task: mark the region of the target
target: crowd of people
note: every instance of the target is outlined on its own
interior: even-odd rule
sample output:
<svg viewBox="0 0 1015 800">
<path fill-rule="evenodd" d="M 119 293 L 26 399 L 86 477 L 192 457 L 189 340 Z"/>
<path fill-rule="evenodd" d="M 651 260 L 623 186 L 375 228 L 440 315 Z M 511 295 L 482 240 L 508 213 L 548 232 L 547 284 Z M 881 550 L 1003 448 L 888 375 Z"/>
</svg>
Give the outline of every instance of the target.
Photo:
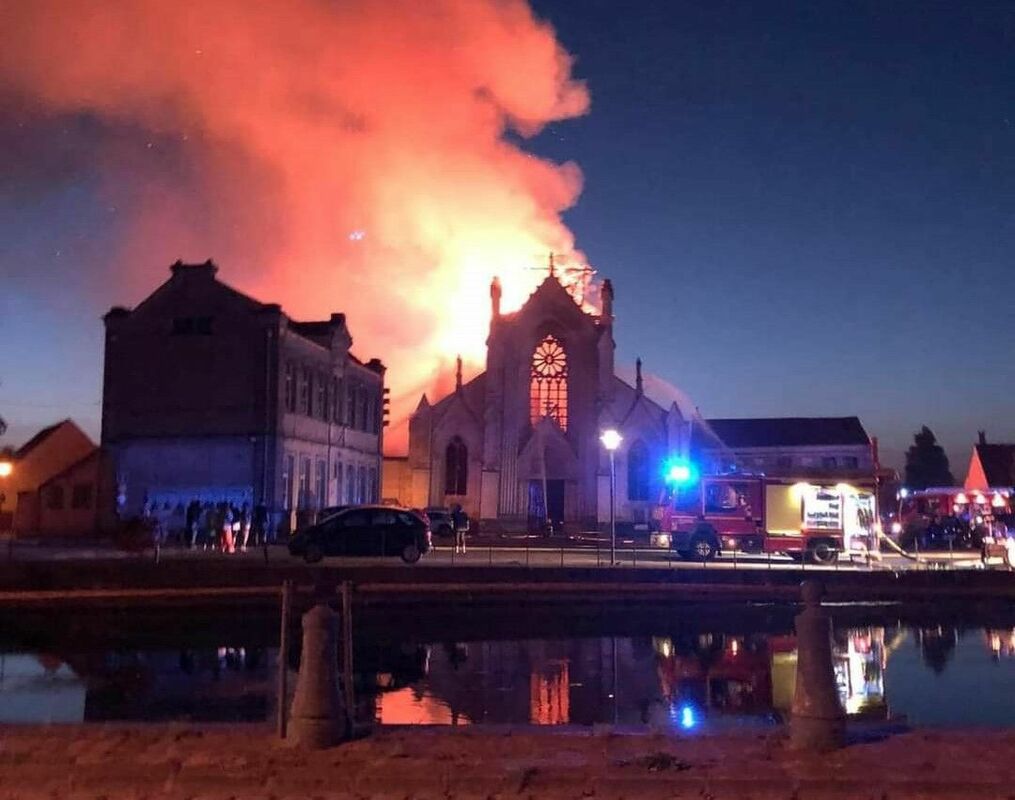
<svg viewBox="0 0 1015 800">
<path fill-rule="evenodd" d="M 195 498 L 190 501 L 183 510 L 182 527 L 171 525 L 172 521 L 159 512 L 157 503 L 146 503 L 143 516 L 150 521 L 157 544 L 164 544 L 175 536 L 182 545 L 190 549 L 218 550 L 224 553 L 244 552 L 251 546 L 259 546 L 269 543 L 271 534 L 267 509 L 262 503 L 252 507 L 246 502 L 240 504 L 223 501 L 218 502 L 202 501 Z"/>
</svg>

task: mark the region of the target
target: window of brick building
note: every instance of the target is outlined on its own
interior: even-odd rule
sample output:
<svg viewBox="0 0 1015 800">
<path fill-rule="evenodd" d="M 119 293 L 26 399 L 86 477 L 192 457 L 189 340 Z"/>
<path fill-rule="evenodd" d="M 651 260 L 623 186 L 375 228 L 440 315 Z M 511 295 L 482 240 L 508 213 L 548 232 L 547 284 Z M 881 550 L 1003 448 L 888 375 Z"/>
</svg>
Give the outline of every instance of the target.
<svg viewBox="0 0 1015 800">
<path fill-rule="evenodd" d="M 327 495 L 328 481 L 327 462 L 323 460 L 317 460 L 316 491 L 316 508 L 321 509 L 327 506 Z"/>
<path fill-rule="evenodd" d="M 285 364 L 284 381 L 284 405 L 287 412 L 294 413 L 296 410 L 296 369 L 293 363 L 289 362 Z"/>
<path fill-rule="evenodd" d="M 310 390 L 310 374 L 308 369 L 304 367 L 300 369 L 298 379 L 298 411 L 302 414 L 309 414 Z"/>
<path fill-rule="evenodd" d="M 283 461 L 282 484 L 282 506 L 286 511 L 292 507 L 293 494 L 292 490 L 293 486 L 292 482 L 294 473 L 294 457 L 291 455 L 286 455 Z"/>
<path fill-rule="evenodd" d="M 354 421 L 355 402 L 356 388 L 352 380 L 346 380 L 345 403 L 345 425 L 348 427 L 354 427 L 355 419 Z"/>
<path fill-rule="evenodd" d="M 325 377 L 318 375 L 315 385 L 315 394 L 314 411 L 313 416 L 325 420 L 327 419 L 326 413 L 327 407 L 327 383 Z"/>
<path fill-rule="evenodd" d="M 172 334 L 176 336 L 203 335 L 212 335 L 212 318 L 208 316 L 187 316 L 185 317 L 177 317 L 172 320 Z"/>
<path fill-rule="evenodd" d="M 59 485 L 55 485 L 47 488 L 46 493 L 46 507 L 51 510 L 62 510 L 65 504 L 64 491 L 63 487 Z"/>
<path fill-rule="evenodd" d="M 76 484 L 72 487 L 71 502 L 72 509 L 89 509 L 92 504 L 92 485 L 85 483 L 83 484 Z"/>
<path fill-rule="evenodd" d="M 355 494 L 355 469 L 354 465 L 347 465 L 346 470 L 346 486 L 344 503 L 356 503 Z"/>
<path fill-rule="evenodd" d="M 299 481 L 298 490 L 298 508 L 303 509 L 309 508 L 310 503 L 310 481 L 311 463 L 309 457 L 302 457 L 300 463 Z"/>
</svg>

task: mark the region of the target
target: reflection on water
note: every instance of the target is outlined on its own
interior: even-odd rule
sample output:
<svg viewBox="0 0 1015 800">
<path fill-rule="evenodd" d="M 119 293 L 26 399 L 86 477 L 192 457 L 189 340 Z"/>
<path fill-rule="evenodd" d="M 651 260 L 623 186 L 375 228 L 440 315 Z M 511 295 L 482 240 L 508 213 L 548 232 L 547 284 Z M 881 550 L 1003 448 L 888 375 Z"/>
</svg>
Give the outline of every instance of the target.
<svg viewBox="0 0 1015 800">
<path fill-rule="evenodd" d="M 388 693 L 375 683 L 376 694 L 360 693 L 359 715 L 386 724 L 528 723 L 541 725 L 614 723 L 680 730 L 776 725 L 789 714 L 795 689 L 797 653 L 794 635 L 743 635 L 697 634 L 643 638 L 587 638 L 420 646 L 426 653 L 427 673 L 409 686 Z M 908 720 L 920 724 L 976 724 L 1009 725 L 1015 720 L 1015 630 L 962 635 L 958 630 L 861 627 L 834 631 L 833 666 L 842 705 L 851 719 Z M 949 658 L 959 654 L 962 667 L 949 669 Z M 940 678 L 947 670 L 949 680 L 942 684 Z M 966 691 L 954 692 L 956 683 Z"/>
<path fill-rule="evenodd" d="M 790 632 L 760 634 L 684 633 L 631 637 L 592 637 L 506 641 L 489 640 L 438 643 L 357 641 L 355 656 L 357 717 L 385 724 L 479 724 L 588 725 L 606 723 L 682 731 L 768 726 L 782 722 L 790 710 L 795 686 L 797 654 L 795 637 Z M 52 654 L 0 653 L 0 722 L 58 722 L 126 720 L 264 721 L 273 714 L 276 652 L 271 648 L 234 646 L 170 651 L 164 649 Z M 842 705 L 851 717 L 876 720 L 907 719 L 918 724 L 1013 724 L 1015 713 L 1015 629 L 960 630 L 952 627 L 914 628 L 868 626 L 835 629 L 833 665 Z"/>
</svg>

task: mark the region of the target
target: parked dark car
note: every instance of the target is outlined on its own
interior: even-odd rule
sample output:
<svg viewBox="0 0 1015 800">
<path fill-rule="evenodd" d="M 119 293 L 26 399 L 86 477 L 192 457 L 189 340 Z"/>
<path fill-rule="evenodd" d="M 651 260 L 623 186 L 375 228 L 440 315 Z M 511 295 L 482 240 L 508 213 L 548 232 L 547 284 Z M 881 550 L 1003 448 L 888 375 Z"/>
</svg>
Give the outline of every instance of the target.
<svg viewBox="0 0 1015 800">
<path fill-rule="evenodd" d="M 354 507 L 347 504 L 345 505 L 339 505 L 326 507 L 320 510 L 317 517 L 318 523 L 345 510 Z"/>
<path fill-rule="evenodd" d="M 425 512 L 429 522 L 431 530 L 435 536 L 446 538 L 452 537 L 454 533 L 454 527 L 450 510 L 442 507 L 426 507 Z"/>
<path fill-rule="evenodd" d="M 326 556 L 399 556 L 407 563 L 416 563 L 431 547 L 430 528 L 423 518 L 407 509 L 378 505 L 351 507 L 295 533 L 289 543 L 289 554 L 303 558 L 309 563 L 314 563 Z"/>
</svg>

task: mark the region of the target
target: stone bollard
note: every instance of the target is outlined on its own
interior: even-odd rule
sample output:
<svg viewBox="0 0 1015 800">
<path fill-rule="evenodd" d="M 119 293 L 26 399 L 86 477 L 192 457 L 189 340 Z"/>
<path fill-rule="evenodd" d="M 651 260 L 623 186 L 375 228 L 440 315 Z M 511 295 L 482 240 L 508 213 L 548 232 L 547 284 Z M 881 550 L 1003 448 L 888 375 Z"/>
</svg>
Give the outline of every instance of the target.
<svg viewBox="0 0 1015 800">
<path fill-rule="evenodd" d="M 832 663 L 831 620 L 821 606 L 824 587 L 816 581 L 805 581 L 801 588 L 805 608 L 795 619 L 798 648 L 797 674 L 790 727 L 790 745 L 794 750 L 827 751 L 842 747 L 845 742 L 845 715 L 840 703 Z"/>
<path fill-rule="evenodd" d="M 300 664 L 289 723 L 287 739 L 294 745 L 309 749 L 322 749 L 335 745 L 347 737 L 347 721 L 338 687 L 337 672 L 337 618 L 329 606 L 321 602 L 304 615 L 302 620 L 303 638 Z"/>
</svg>

